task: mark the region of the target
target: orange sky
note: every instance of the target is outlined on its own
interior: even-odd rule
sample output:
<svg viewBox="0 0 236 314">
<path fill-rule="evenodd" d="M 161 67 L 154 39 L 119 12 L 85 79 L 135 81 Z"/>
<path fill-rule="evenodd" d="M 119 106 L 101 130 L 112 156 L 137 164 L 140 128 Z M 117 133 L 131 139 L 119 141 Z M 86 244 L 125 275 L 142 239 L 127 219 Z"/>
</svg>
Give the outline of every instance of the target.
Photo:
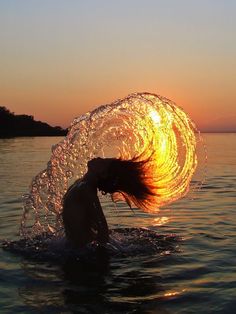
<svg viewBox="0 0 236 314">
<path fill-rule="evenodd" d="M 236 71 L 236 42 L 235 38 L 236 20 L 236 2 L 232 1 L 207 0 L 193 1 L 126 0 L 116 1 L 95 0 L 81 1 L 56 1 L 34 2 L 13 0 L 0 3 L 0 47 L 1 54 L 0 77 L 0 105 L 5 106 L 16 113 L 24 113 L 32 115 L 38 120 L 42 120 L 54 125 L 68 126 L 73 118 L 100 105 L 125 96 L 133 92 L 151 92 L 162 95 L 174 101 L 188 112 L 201 130 L 236 130 L 236 91 L 235 87 Z"/>
</svg>

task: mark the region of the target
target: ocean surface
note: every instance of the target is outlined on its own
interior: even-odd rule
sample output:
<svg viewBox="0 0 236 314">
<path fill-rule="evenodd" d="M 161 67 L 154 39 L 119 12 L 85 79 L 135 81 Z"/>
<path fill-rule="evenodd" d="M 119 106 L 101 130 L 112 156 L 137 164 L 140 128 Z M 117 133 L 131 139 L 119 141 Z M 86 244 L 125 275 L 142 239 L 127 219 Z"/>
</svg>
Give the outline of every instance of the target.
<svg viewBox="0 0 236 314">
<path fill-rule="evenodd" d="M 38 255 L 22 254 L 13 250 L 0 248 L 0 313 L 156 313 L 236 313 L 236 134 L 203 134 L 207 149 L 207 177 L 200 191 L 195 192 L 194 199 L 187 197 L 163 209 L 156 215 L 143 213 L 137 210 L 131 211 L 124 203 L 115 207 L 107 197 L 101 201 L 112 233 L 113 241 L 119 244 L 120 248 L 108 255 L 103 252 L 94 252 L 94 256 L 90 253 L 82 258 L 62 258 L 63 250 L 53 259 L 47 258 L 39 246 Z M 51 152 L 51 146 L 59 142 L 61 138 L 33 138 L 0 139 L 0 242 L 19 240 L 19 230 L 22 213 L 22 194 L 27 193 L 32 177 L 45 168 Z"/>
</svg>

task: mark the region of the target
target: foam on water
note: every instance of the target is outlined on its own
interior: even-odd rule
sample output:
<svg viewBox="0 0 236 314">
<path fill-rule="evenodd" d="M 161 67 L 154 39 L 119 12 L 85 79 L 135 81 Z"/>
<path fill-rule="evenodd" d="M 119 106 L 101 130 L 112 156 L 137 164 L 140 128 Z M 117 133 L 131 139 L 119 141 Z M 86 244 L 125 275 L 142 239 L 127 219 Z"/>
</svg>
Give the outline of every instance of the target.
<svg viewBox="0 0 236 314">
<path fill-rule="evenodd" d="M 23 239 L 16 241 L 2 241 L 0 245 L 3 249 L 27 258 L 44 261 L 53 261 L 63 263 L 72 258 L 83 261 L 89 259 L 90 261 L 95 259 L 98 252 L 102 252 L 112 257 L 131 256 L 156 254 L 167 255 L 179 251 L 179 244 L 182 238 L 173 234 L 167 235 L 162 235 L 152 230 L 145 228 L 119 228 L 110 231 L 110 238 L 108 244 L 101 246 L 95 241 L 88 244 L 79 250 L 74 248 L 68 243 L 64 237 L 57 236 L 50 233 L 43 233 L 30 239 Z"/>
</svg>

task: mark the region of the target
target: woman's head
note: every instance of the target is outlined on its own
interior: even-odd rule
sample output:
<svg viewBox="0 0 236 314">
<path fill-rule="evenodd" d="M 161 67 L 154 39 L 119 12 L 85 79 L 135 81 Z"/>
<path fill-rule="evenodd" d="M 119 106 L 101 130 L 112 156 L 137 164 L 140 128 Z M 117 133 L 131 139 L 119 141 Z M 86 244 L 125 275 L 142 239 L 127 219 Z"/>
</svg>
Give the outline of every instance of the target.
<svg viewBox="0 0 236 314">
<path fill-rule="evenodd" d="M 88 162 L 88 170 L 95 172 L 98 178 L 98 183 L 97 185 L 98 189 L 104 193 L 110 193 L 113 200 L 121 199 L 125 199 L 129 206 L 133 204 L 144 210 L 148 210 L 155 205 L 154 198 L 159 197 L 153 184 L 152 172 L 150 170 L 150 158 L 147 160 L 138 160 L 138 158 L 134 158 L 129 160 L 125 160 L 113 158 L 101 159 L 103 158 L 96 158 Z"/>
<path fill-rule="evenodd" d="M 98 179 L 106 179 L 109 172 L 110 165 L 113 160 L 113 158 L 103 158 L 97 157 L 99 158 L 95 158 L 89 161 L 88 161 L 87 165 L 88 169 L 88 172 L 92 174 Z"/>
</svg>

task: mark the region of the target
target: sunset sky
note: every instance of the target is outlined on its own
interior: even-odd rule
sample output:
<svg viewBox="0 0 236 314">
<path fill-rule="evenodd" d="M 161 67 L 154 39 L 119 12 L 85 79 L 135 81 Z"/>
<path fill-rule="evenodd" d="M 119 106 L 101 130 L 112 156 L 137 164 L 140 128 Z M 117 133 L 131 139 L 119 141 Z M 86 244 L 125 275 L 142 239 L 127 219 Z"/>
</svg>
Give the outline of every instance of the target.
<svg viewBox="0 0 236 314">
<path fill-rule="evenodd" d="M 0 105 L 5 107 L 18 114 L 23 113 L 33 115 L 35 119 L 45 121 L 53 125 L 68 126 L 73 118 L 96 107 L 135 92 L 152 92 L 166 97 L 174 101 L 188 112 L 201 130 L 236 130 L 236 1 L 232 0 L 104 0 L 19 0 L 0 0 Z"/>
</svg>

